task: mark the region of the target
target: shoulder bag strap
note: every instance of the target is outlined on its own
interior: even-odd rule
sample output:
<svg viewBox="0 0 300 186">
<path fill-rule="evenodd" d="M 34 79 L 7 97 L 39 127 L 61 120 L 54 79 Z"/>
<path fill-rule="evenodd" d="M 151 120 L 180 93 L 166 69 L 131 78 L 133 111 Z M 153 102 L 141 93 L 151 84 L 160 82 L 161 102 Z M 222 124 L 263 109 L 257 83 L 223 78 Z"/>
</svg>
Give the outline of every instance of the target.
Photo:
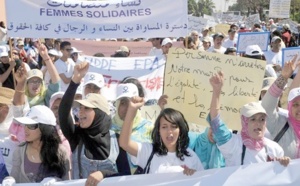
<svg viewBox="0 0 300 186">
<path fill-rule="evenodd" d="M 276 136 L 273 140 L 273 141 L 278 142 L 282 137 L 289 127 L 288 121 L 287 121 L 283 128 L 281 130 Z"/>
<path fill-rule="evenodd" d="M 145 175 L 145 173 L 148 174 L 150 170 L 151 159 L 152 160 L 154 153 L 154 146 L 153 149 L 149 158 L 143 172 L 144 172 Z"/>
<path fill-rule="evenodd" d="M 245 152 L 246 148 L 244 144 L 243 145 L 242 150 L 243 148 L 242 152 L 241 163 L 242 166 L 244 163 Z"/>
</svg>

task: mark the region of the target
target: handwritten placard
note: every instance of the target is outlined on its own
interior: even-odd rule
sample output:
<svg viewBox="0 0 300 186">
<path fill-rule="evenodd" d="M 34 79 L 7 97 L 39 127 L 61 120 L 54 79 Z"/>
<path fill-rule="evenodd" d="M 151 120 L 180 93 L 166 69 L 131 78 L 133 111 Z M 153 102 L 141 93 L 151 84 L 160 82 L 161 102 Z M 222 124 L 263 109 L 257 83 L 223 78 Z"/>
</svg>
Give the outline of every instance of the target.
<svg viewBox="0 0 300 186">
<path fill-rule="evenodd" d="M 253 14 L 255 15 L 251 15 L 245 19 L 245 25 L 249 28 L 251 28 L 255 25 L 253 24 L 258 24 L 260 23 L 260 19 L 259 14 Z"/>
<path fill-rule="evenodd" d="M 188 30 L 190 34 L 193 30 L 198 31 L 200 33 L 202 32 L 202 28 L 206 27 L 208 22 L 208 19 L 202 18 L 203 17 L 188 16 Z"/>
<path fill-rule="evenodd" d="M 101 89 L 101 93 L 109 100 L 116 100 L 116 87 L 119 82 L 124 78 L 129 76 L 136 78 L 140 81 L 144 88 L 146 93 L 146 99 L 158 99 L 162 95 L 163 87 L 163 80 L 165 64 L 165 60 L 158 60 L 157 58 L 149 56 L 149 57 L 120 58 L 101 58 L 89 56 L 83 56 L 84 60 L 90 63 L 89 71 L 99 73 L 103 75 L 106 85 L 105 87 Z"/>
<path fill-rule="evenodd" d="M 240 57 L 231 56 L 213 53 L 202 52 L 180 48 L 171 48 L 167 60 L 164 79 L 164 94 L 168 95 L 168 106 L 179 110 L 184 114 L 188 122 L 190 122 L 202 125 L 207 125 L 206 118 L 209 111 L 212 94 L 212 89 L 208 79 L 214 74 L 219 71 L 223 71 L 225 75 L 225 81 L 221 96 L 221 118 L 233 129 L 240 129 L 241 127 L 240 116 L 239 111 L 242 105 L 252 101 L 257 101 L 259 97 L 263 80 L 266 62 L 264 61 Z"/>
<path fill-rule="evenodd" d="M 245 33 L 239 33 L 238 37 L 237 46 L 237 51 L 241 53 L 244 53 L 246 50 L 247 46 L 252 45 L 258 45 L 261 49 L 263 51 L 267 51 L 268 47 L 270 32 L 249 32 Z"/>
<path fill-rule="evenodd" d="M 175 4 L 173 0 L 156 1 L 148 0 L 126 0 L 104 1 L 79 1 L 51 0 L 46 1 L 34 0 L 23 0 L 18 2 L 18 7 L 15 1 L 6 1 L 7 27 L 9 37 L 33 37 L 42 38 L 46 37 L 53 38 L 138 38 L 165 37 L 175 37 L 186 36 L 188 31 L 187 24 L 187 7 L 187 0 L 177 0 Z"/>
<path fill-rule="evenodd" d="M 282 51 L 282 66 L 284 66 L 284 63 L 289 61 L 293 59 L 295 55 L 298 55 L 298 60 L 300 56 L 300 48 L 298 47 L 290 47 L 288 48 L 283 48 Z"/>
<path fill-rule="evenodd" d="M 141 111 L 140 109 L 142 117 L 146 119 L 151 121 L 155 121 L 159 114 L 160 114 L 161 110 L 161 108 L 157 105 L 152 105 L 148 106 L 145 106 L 141 107 Z"/>
<path fill-rule="evenodd" d="M 270 0 L 269 11 L 269 17 L 276 18 L 289 18 L 290 16 L 290 10 L 291 0 Z"/>
</svg>

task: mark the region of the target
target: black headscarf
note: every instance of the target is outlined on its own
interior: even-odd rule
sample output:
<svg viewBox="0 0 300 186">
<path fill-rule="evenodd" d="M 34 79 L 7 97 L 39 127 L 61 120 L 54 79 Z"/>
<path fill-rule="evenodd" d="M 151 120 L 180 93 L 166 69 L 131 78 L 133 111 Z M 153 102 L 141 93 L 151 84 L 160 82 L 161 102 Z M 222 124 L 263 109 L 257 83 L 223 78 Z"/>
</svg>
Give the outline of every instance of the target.
<svg viewBox="0 0 300 186">
<path fill-rule="evenodd" d="M 110 154 L 110 135 L 109 130 L 111 127 L 111 117 L 101 110 L 97 108 L 94 108 L 95 116 L 91 126 L 85 129 L 81 128 L 81 138 L 85 147 L 85 154 L 89 159 L 98 160 L 103 160 L 108 158 Z"/>
</svg>

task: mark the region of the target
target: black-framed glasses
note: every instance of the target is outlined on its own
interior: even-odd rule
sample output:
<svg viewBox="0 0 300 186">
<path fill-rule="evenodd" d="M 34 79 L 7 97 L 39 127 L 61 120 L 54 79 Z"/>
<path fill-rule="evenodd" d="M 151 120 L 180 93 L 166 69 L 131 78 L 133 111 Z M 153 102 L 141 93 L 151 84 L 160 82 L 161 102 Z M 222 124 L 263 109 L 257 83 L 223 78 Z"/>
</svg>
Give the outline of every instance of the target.
<svg viewBox="0 0 300 186">
<path fill-rule="evenodd" d="M 32 124 L 28 125 L 24 125 L 30 130 L 36 130 L 39 126 L 39 124 Z"/>
</svg>

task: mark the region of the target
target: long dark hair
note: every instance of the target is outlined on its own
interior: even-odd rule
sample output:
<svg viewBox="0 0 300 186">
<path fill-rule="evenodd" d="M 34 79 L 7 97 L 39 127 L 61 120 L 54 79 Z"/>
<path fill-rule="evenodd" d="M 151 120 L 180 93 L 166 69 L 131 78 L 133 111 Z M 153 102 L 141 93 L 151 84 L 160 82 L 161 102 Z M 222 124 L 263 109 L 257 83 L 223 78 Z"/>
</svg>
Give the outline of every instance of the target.
<svg viewBox="0 0 300 186">
<path fill-rule="evenodd" d="M 152 138 L 154 150 L 154 152 L 159 154 L 160 155 L 167 155 L 168 150 L 162 141 L 161 137 L 159 133 L 160 125 L 160 120 L 162 117 L 172 124 L 174 124 L 179 127 L 179 136 L 176 145 L 176 156 L 181 159 L 180 160 L 184 161 L 184 155 L 189 156 L 190 156 L 189 152 L 187 150 L 189 142 L 189 139 L 188 134 L 189 128 L 187 122 L 184 117 L 182 113 L 174 109 L 170 108 L 165 108 L 167 109 L 162 110 L 160 114 L 157 118 L 155 122 L 153 131 L 152 132 Z"/>
<path fill-rule="evenodd" d="M 66 173 L 66 171 L 64 163 L 66 158 L 65 159 L 66 154 L 59 150 L 59 145 L 61 144 L 61 140 L 58 134 L 56 127 L 51 125 L 39 124 L 39 127 L 42 134 L 41 137 L 42 145 L 40 153 L 42 161 L 43 169 L 45 169 L 41 171 L 51 173 L 56 172 L 59 177 L 62 178 Z"/>
</svg>

